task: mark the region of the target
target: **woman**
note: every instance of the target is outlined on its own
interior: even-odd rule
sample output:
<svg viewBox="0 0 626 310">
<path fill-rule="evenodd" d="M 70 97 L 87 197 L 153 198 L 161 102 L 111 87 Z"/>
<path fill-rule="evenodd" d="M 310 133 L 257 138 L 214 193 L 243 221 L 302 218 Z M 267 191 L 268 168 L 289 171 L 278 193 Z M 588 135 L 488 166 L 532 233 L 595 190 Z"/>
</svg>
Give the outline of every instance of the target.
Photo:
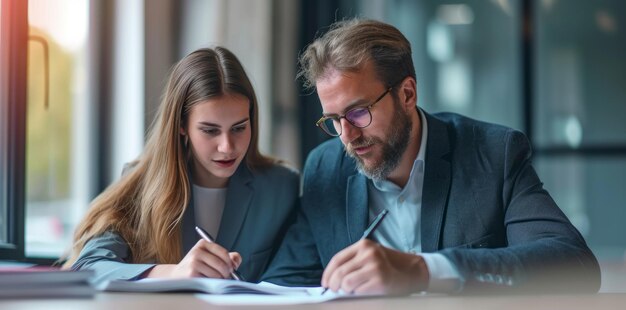
<svg viewBox="0 0 626 310">
<path fill-rule="evenodd" d="M 97 280 L 134 279 L 146 277 L 200 277 L 229 278 L 232 271 L 237 269 L 247 281 L 257 281 L 278 245 L 284 229 L 297 202 L 299 187 L 299 176 L 296 172 L 283 166 L 278 161 L 262 156 L 258 148 L 258 108 L 255 93 L 245 71 L 236 57 L 225 48 L 217 47 L 213 49 L 200 49 L 188 55 L 173 68 L 156 120 L 151 129 L 143 153 L 121 180 L 113 184 L 94 200 L 86 216 L 76 230 L 72 250 L 64 266 L 74 269 L 95 269 Z M 201 227 L 217 238 L 215 244 L 201 239 L 194 230 L 195 226 Z"/>
</svg>

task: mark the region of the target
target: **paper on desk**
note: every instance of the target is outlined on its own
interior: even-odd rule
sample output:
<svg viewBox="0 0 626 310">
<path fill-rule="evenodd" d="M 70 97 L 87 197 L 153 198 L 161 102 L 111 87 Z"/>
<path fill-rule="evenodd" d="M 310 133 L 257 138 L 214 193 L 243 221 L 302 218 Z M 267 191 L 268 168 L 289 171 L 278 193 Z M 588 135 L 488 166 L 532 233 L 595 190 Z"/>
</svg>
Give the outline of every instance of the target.
<svg viewBox="0 0 626 310">
<path fill-rule="evenodd" d="M 292 290 L 292 293 L 286 292 L 279 295 L 238 294 L 234 295 L 198 294 L 194 295 L 198 298 L 212 304 L 223 305 L 290 305 L 297 304 L 320 303 L 332 300 L 341 299 L 353 298 L 372 297 L 370 296 L 348 294 L 341 292 L 336 293 L 331 291 L 321 294 L 325 290 L 321 287 L 285 287 L 266 282 L 260 282 L 257 286 L 280 288 L 283 290 Z"/>
<path fill-rule="evenodd" d="M 314 291 L 309 288 L 300 288 L 284 287 L 268 283 L 260 284 L 246 282 L 227 279 L 195 278 L 173 279 L 165 279 L 150 278 L 134 281 L 120 280 L 106 281 L 100 284 L 97 288 L 102 291 L 123 292 L 143 292 L 147 293 L 170 292 L 197 292 L 220 295 L 232 294 L 236 295 L 249 294 L 278 295 L 286 294 L 291 295 L 309 295 Z"/>
</svg>

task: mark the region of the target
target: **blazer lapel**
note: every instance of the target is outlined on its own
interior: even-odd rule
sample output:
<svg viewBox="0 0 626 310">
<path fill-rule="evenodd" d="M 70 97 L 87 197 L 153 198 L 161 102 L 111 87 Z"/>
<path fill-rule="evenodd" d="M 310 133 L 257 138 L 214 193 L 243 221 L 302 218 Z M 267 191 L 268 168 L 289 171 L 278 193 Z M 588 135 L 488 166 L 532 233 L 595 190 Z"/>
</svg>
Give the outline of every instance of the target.
<svg viewBox="0 0 626 310">
<path fill-rule="evenodd" d="M 354 243 L 358 241 L 368 225 L 368 198 L 366 181 L 366 177 L 359 173 L 348 177 L 346 205 L 346 219 L 348 230 L 348 234 L 350 243 Z"/>
<path fill-rule="evenodd" d="M 217 243 L 229 250 L 233 249 L 236 240 L 246 217 L 251 201 L 253 193 L 252 181 L 253 177 L 251 173 L 243 161 L 234 175 L 229 179 L 226 201 L 217 237 Z"/>
<path fill-rule="evenodd" d="M 445 123 L 420 110 L 420 112 L 425 114 L 428 126 L 428 134 L 423 191 L 421 214 L 421 230 L 422 252 L 433 252 L 438 250 L 441 235 L 443 219 L 447 203 L 451 180 L 451 166 L 449 158 L 446 156 L 450 151 L 449 133 Z"/>
</svg>

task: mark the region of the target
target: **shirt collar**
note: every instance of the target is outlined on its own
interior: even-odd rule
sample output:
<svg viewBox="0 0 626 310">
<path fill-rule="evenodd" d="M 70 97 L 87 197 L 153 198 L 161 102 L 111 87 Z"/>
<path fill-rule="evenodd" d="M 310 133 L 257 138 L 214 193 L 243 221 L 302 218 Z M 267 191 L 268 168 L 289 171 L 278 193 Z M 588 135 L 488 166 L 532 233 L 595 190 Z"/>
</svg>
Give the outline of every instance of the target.
<svg viewBox="0 0 626 310">
<path fill-rule="evenodd" d="M 416 107 L 419 116 L 421 121 L 421 138 L 420 147 L 416 158 L 414 161 L 406 188 L 410 186 L 407 186 L 412 183 L 417 175 L 422 175 L 424 171 L 424 167 L 426 150 L 428 134 L 428 130 L 427 121 L 425 117 L 424 113 L 420 108 Z M 392 182 L 385 180 L 372 180 L 373 185 L 380 191 L 401 191 L 402 189 Z M 417 168 L 420 171 L 416 172 Z"/>
</svg>

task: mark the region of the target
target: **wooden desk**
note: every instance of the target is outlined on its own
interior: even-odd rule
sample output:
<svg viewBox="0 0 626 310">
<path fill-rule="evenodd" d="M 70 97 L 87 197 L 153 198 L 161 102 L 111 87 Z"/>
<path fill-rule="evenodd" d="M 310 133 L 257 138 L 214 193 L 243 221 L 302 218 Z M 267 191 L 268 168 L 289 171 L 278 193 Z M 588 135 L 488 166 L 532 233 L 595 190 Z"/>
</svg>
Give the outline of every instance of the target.
<svg viewBox="0 0 626 310">
<path fill-rule="evenodd" d="M 385 309 L 389 310 L 404 309 L 436 309 L 517 310 L 545 310 L 563 309 L 572 310 L 583 309 L 587 310 L 614 309 L 626 309 L 626 293 L 613 293 L 589 295 L 502 296 L 420 296 L 385 298 L 378 298 L 337 301 L 317 304 L 282 306 L 256 306 L 252 307 L 236 306 L 219 306 L 206 303 L 196 298 L 191 294 L 142 294 L 120 293 L 102 293 L 91 299 L 51 299 L 29 300 L 0 300 L 0 309 L 7 310 L 29 310 L 36 309 L 57 310 L 92 309 L 112 310 L 135 309 L 145 309 L 152 310 L 169 309 L 182 310 L 205 309 L 292 309 L 305 310 L 312 309 L 335 310 L 346 310 L 353 309 L 364 310 Z"/>
</svg>

